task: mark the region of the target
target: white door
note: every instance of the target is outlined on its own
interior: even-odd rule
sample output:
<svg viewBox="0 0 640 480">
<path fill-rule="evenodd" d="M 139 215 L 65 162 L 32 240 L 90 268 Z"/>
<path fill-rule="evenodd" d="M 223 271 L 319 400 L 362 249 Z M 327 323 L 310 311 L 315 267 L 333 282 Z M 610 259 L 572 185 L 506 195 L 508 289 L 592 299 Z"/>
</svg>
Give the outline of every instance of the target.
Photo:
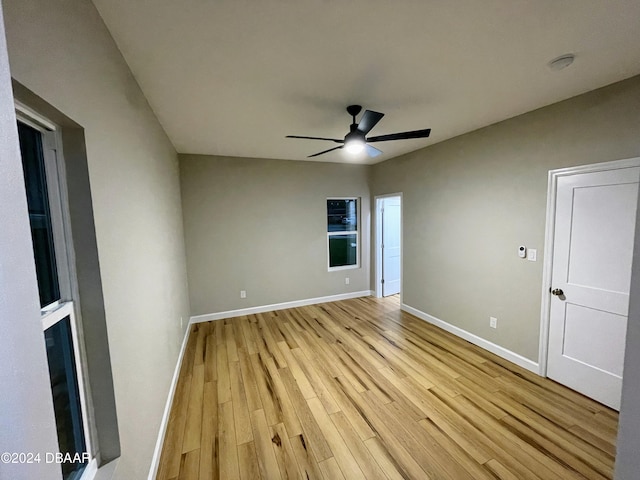
<svg viewBox="0 0 640 480">
<path fill-rule="evenodd" d="M 558 178 L 552 272 L 552 292 L 549 329 L 548 376 L 561 383 L 615 409 L 619 409 L 620 403 L 636 213 L 640 168 L 632 167 L 597 172 L 577 174 Z"/>
<path fill-rule="evenodd" d="M 382 295 L 387 296 L 399 293 L 401 286 L 401 198 L 399 197 L 388 197 L 383 199 L 382 220 Z"/>
</svg>

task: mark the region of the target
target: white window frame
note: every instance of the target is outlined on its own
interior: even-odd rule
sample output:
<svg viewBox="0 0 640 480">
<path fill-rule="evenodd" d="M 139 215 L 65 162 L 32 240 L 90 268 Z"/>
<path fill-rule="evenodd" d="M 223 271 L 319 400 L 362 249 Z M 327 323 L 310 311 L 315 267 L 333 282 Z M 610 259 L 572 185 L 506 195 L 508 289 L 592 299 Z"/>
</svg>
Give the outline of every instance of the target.
<svg viewBox="0 0 640 480">
<path fill-rule="evenodd" d="M 75 257 L 71 235 L 66 178 L 64 163 L 58 152 L 58 129 L 56 125 L 16 100 L 15 105 L 17 120 L 39 131 L 42 135 L 43 152 L 47 190 L 60 295 L 60 299 L 41 308 L 41 318 L 43 337 L 46 330 L 68 317 L 71 329 L 76 373 L 78 385 L 86 451 L 90 454 L 89 460 L 78 480 L 92 480 L 97 472 L 97 459 L 95 454 L 93 433 L 95 429 L 89 383 L 86 378 L 88 371 L 78 304 L 78 285 L 74 267 Z"/>
<path fill-rule="evenodd" d="M 331 232 L 327 231 L 327 267 L 329 272 L 354 269 L 360 268 L 360 238 L 359 229 L 361 228 L 360 203 L 360 197 L 327 197 L 327 202 L 333 200 L 352 200 L 356 201 L 356 230 L 350 231 L 339 231 Z M 353 265 L 349 265 L 330 267 L 330 238 L 337 236 L 345 236 L 348 235 L 356 235 L 356 263 Z M 328 210 L 325 201 L 325 221 L 328 222 Z"/>
</svg>

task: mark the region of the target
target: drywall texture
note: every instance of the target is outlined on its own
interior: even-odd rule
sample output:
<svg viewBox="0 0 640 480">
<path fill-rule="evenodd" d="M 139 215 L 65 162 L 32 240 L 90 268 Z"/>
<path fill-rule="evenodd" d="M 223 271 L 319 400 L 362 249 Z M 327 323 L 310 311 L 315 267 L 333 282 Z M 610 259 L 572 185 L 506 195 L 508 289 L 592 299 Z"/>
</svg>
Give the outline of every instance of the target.
<svg viewBox="0 0 640 480">
<path fill-rule="evenodd" d="M 0 193 L 0 332 L 0 429 L 0 452 L 57 452 L 57 441 L 44 340 L 40 318 L 40 309 L 23 177 L 10 79 L 2 16 L 2 9 L 0 5 Z M 0 462 L 0 478 L 20 480 L 61 478 L 59 465 L 42 463 L 27 466 Z"/>
<path fill-rule="evenodd" d="M 324 296 L 368 290 L 370 282 L 368 263 L 360 268 L 328 272 L 326 202 L 327 197 L 356 196 L 361 198 L 361 260 L 369 257 L 369 199 L 366 166 L 294 161 L 233 158 L 190 155 L 180 155 L 181 183 L 190 295 L 192 314 L 198 315 Z M 240 299 L 240 290 L 247 291 L 247 299 Z M 345 277 L 350 277 L 350 284 L 345 286 Z"/>
<path fill-rule="evenodd" d="M 499 345 L 534 361 L 538 361 L 540 311 L 548 170 L 640 156 L 640 76 L 630 79 L 373 166 L 371 196 L 395 192 L 403 192 L 404 251 L 403 256 L 403 302 L 411 306 Z M 519 244 L 538 250 L 537 262 L 520 259 L 517 254 Z M 498 329 L 489 328 L 489 316 L 498 317 Z"/>
<path fill-rule="evenodd" d="M 189 316 L 177 155 L 156 119 L 92 3 L 88 0 L 4 0 L 5 16 L 11 74 L 19 82 L 79 124 L 84 127 L 100 268 L 103 290 L 122 453 L 114 478 L 137 479 L 147 476 L 182 336 L 179 318 Z"/>
<path fill-rule="evenodd" d="M 640 445 L 640 394 L 640 346 L 640 198 L 637 211 L 634 252 L 630 293 L 629 312 L 626 341 L 623 384 L 618 436 L 616 446 L 615 480 L 623 480 L 636 478 L 640 469 L 640 459 L 638 455 L 638 445 Z"/>
</svg>

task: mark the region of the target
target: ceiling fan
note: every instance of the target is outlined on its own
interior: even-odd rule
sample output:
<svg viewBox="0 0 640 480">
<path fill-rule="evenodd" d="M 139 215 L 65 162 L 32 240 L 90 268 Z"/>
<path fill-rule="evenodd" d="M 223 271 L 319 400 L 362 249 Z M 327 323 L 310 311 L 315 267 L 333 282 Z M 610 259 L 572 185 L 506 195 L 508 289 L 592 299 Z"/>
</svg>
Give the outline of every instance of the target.
<svg viewBox="0 0 640 480">
<path fill-rule="evenodd" d="M 362 116 L 359 123 L 356 123 L 356 117 L 363 108 L 359 105 L 349 105 L 346 110 L 353 118 L 349 133 L 342 139 L 319 137 L 288 135 L 286 138 L 290 138 L 320 140 L 331 141 L 342 145 L 307 156 L 310 158 L 325 154 L 332 151 L 344 148 L 351 153 L 356 154 L 366 149 L 367 154 L 371 157 L 376 157 L 383 152 L 368 143 L 396 140 L 400 140 L 420 138 L 425 138 L 429 136 L 431 129 L 426 129 L 389 134 L 371 137 L 365 137 L 382 118 L 385 114 L 373 111 L 366 110 Z"/>
</svg>

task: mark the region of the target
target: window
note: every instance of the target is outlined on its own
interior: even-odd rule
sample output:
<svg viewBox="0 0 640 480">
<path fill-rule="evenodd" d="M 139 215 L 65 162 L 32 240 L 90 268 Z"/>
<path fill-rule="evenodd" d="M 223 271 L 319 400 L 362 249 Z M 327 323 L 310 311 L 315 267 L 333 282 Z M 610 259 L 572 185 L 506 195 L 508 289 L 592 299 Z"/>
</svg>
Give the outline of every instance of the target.
<svg viewBox="0 0 640 480">
<path fill-rule="evenodd" d="M 73 295 L 75 276 L 70 260 L 71 247 L 66 208 L 64 182 L 55 146 L 56 133 L 31 120 L 19 115 L 18 130 L 25 182 L 35 264 L 41 308 L 41 318 L 48 362 L 59 448 L 63 460 L 61 466 L 64 480 L 84 479 L 83 474 L 95 468 L 95 459 L 91 458 L 87 397 L 83 375 L 77 320 L 77 299 Z"/>
<path fill-rule="evenodd" d="M 359 227 L 358 198 L 329 198 L 327 202 L 328 261 L 328 266 L 329 270 L 335 270 L 359 267 L 359 234 L 358 229 Z"/>
</svg>

